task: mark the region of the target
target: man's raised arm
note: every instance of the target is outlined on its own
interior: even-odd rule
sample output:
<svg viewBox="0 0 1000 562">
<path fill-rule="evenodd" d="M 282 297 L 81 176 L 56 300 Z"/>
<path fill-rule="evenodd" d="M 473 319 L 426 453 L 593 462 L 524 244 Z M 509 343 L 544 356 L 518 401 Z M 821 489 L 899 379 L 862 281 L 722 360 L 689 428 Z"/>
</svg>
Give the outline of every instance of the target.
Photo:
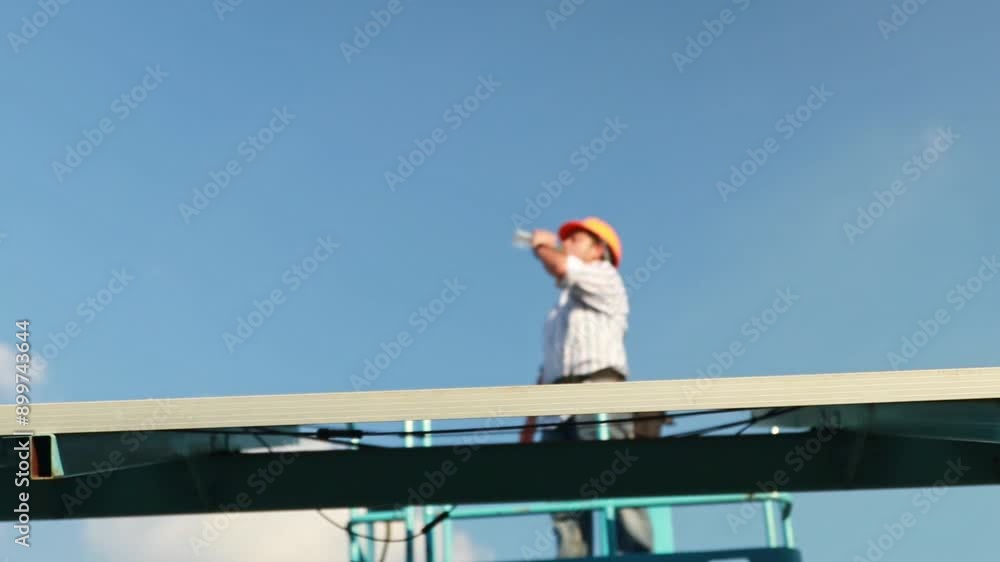
<svg viewBox="0 0 1000 562">
<path fill-rule="evenodd" d="M 558 238 L 554 232 L 543 230 L 535 230 L 532 235 L 532 245 L 536 256 L 541 262 L 546 270 L 550 274 L 558 280 L 562 279 L 566 273 L 567 255 L 563 250 L 559 249 Z"/>
</svg>

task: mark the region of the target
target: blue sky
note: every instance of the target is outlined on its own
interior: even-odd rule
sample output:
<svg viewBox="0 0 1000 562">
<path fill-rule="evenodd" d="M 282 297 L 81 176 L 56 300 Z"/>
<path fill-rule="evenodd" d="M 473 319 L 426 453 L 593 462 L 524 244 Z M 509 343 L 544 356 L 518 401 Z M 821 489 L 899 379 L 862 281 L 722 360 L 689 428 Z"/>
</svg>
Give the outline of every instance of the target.
<svg viewBox="0 0 1000 562">
<path fill-rule="evenodd" d="M 220 15 L 210 0 L 151 3 L 67 3 L 35 31 L 25 24 L 44 4 L 25 0 L 0 5 L 3 128 L 0 134 L 0 262 L 5 270 L 0 318 L 31 320 L 35 350 L 57 341 L 33 401 L 67 401 L 346 391 L 386 344 L 405 331 L 411 342 L 371 384 L 369 390 L 531 384 L 540 361 L 540 324 L 556 290 L 528 253 L 511 249 L 512 216 L 540 204 L 528 227 L 556 228 L 566 219 L 597 213 L 617 226 L 624 243 L 623 273 L 634 277 L 629 349 L 634 379 L 692 378 L 737 340 L 747 348 L 723 376 L 1000 365 L 996 320 L 1000 283 L 984 277 L 970 300 L 957 292 L 1000 248 L 995 160 L 1000 113 L 995 102 L 998 6 L 988 3 L 927 1 L 903 21 L 891 0 L 830 4 L 747 1 L 583 3 L 562 20 L 546 17 L 560 2 L 400 2 L 387 25 L 349 57 L 342 46 L 391 2 L 243 3 Z M 808 561 L 849 561 L 912 506 L 913 489 L 888 492 L 800 494 L 795 509 L 797 537 Z M 987 560 L 995 550 L 996 489 L 952 489 L 887 553 L 884 561 Z M 12 548 L 13 532 L 5 529 L 0 553 L 17 560 L 116 560 L 94 537 L 121 536 L 123 527 L 162 546 L 169 519 L 155 522 L 36 523 L 31 552 Z M 759 544 L 763 533 L 751 524 L 732 534 L 723 507 L 678 513 L 679 544 L 690 548 Z M 547 522 L 539 517 L 458 526 L 500 558 L 514 558 Z M 224 337 L 275 291 L 282 291 L 271 315 L 240 343 L 228 347 Z M 941 308 L 949 320 L 903 364 L 889 357 Z M 799 298 L 757 337 L 743 326 L 771 306 L 778 290 L 789 290 Z M 418 146 L 431 147 L 401 182 L 386 180 Z M 444 307 L 432 308 L 448 282 L 466 287 Z M 749 177 L 735 190 L 719 186 L 745 165 Z M 590 160 L 577 151 L 603 135 Z M 227 175 L 229 183 L 216 193 L 205 184 Z M 566 182 L 547 199 L 543 183 Z M 0 341 L 14 343 L 13 325 Z M 859 219 L 859 207 L 879 216 Z"/>
</svg>

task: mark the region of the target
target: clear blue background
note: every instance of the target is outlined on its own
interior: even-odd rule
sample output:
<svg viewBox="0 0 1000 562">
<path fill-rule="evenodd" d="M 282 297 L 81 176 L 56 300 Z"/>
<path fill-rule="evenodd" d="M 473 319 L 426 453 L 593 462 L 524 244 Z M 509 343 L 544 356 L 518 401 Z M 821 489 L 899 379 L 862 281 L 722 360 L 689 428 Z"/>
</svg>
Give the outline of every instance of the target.
<svg viewBox="0 0 1000 562">
<path fill-rule="evenodd" d="M 341 49 L 385 2 L 245 2 L 220 17 L 210 0 L 149 3 L 72 1 L 15 51 L 9 40 L 40 7 L 25 0 L 0 5 L 0 54 L 0 210 L 1 318 L 10 323 L 0 340 L 13 343 L 13 319 L 30 318 L 36 351 L 73 320 L 81 332 L 51 358 L 35 402 L 342 391 L 399 331 L 409 331 L 414 341 L 367 389 L 396 389 L 531 384 L 539 364 L 541 322 L 556 290 L 529 253 L 511 249 L 512 217 L 566 168 L 576 179 L 529 226 L 555 229 L 565 219 L 597 213 L 617 226 L 625 246 L 623 273 L 634 275 L 655 248 L 673 255 L 631 292 L 630 359 L 636 380 L 695 377 L 735 340 L 749 341 L 740 327 L 771 305 L 775 290 L 789 288 L 801 298 L 723 374 L 732 376 L 892 369 L 887 356 L 941 307 L 952 318 L 902 369 L 1000 365 L 997 322 L 1000 281 L 988 280 L 972 302 L 956 312 L 946 295 L 979 271 L 980 259 L 1000 251 L 997 210 L 997 7 L 994 3 L 927 1 L 886 39 L 877 22 L 893 15 L 891 0 L 846 3 L 586 2 L 553 28 L 546 16 L 559 2 L 410 2 L 348 63 Z M 912 490 L 799 495 L 794 518 L 806 561 L 852 561 L 911 505 Z M 995 560 L 997 489 L 951 489 L 885 557 L 885 561 Z M 0 552 L 16 560 L 103 560 L 83 538 L 87 522 L 35 523 L 31 551 L 12 547 L 13 531 L 6 527 Z M 752 524 L 733 534 L 725 520 L 732 507 L 678 513 L 679 544 L 685 548 L 760 544 L 762 533 Z M 537 517 L 460 526 L 502 558 L 516 558 L 547 520 Z M 383 174 L 440 126 L 448 137 L 404 183 L 390 190 Z M 288 299 L 231 354 L 222 337 L 276 288 Z M 227 188 L 187 224 L 178 209 L 234 158 L 243 166 Z M 843 228 L 899 177 L 908 190 L 852 244 Z M 725 202 L 716 186 L 771 136 L 781 148 Z M 116 128 L 60 182 L 51 166 L 106 117 Z M 292 293 L 281 277 L 328 234 L 341 247 Z M 243 161 L 239 144 L 270 121 L 273 108 L 285 108 L 296 117 L 252 162 Z M 961 136 L 915 183 L 902 172 L 904 162 L 926 149 L 940 126 Z M 582 173 L 570 160 L 573 152 L 602 132 L 605 118 L 618 118 L 629 127 Z M 774 127 L 822 84 L 834 95 L 787 141 Z M 727 8 L 736 18 L 680 72 L 673 56 Z M 502 85 L 453 131 L 444 114 L 489 75 Z M 449 278 L 469 287 L 420 334 L 410 316 L 438 296 Z M 77 306 L 106 286 L 117 267 L 136 277 L 100 314 L 80 315 Z M 148 64 L 169 74 L 124 120 L 113 101 L 141 83 Z"/>
</svg>

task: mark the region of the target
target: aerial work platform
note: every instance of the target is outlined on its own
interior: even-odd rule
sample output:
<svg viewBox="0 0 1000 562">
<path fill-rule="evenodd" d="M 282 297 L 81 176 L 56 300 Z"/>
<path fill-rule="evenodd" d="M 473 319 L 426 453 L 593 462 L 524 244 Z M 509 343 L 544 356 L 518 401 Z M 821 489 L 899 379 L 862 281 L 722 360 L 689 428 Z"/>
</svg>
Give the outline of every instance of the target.
<svg viewBox="0 0 1000 562">
<path fill-rule="evenodd" d="M 625 457 L 629 465 L 600 496 L 601 500 L 735 495 L 756 501 L 764 495 L 795 492 L 924 487 L 937 485 L 976 486 L 1000 484 L 1000 367 L 628 382 L 609 384 L 549 385 L 67 403 L 32 404 L 29 427 L 16 425 L 14 406 L 0 406 L 0 435 L 5 436 L 0 461 L 10 498 L 18 497 L 14 475 L 19 465 L 15 447 L 31 441 L 30 511 L 34 520 L 249 511 L 293 510 L 343 507 L 390 513 L 416 505 L 438 506 L 581 500 L 581 487 Z M 748 414 L 748 425 L 768 428 L 768 434 L 721 435 L 693 432 L 646 440 L 511 444 L 413 446 L 412 440 L 431 435 L 409 430 L 407 447 L 368 446 L 364 431 L 342 429 L 345 424 L 434 420 L 480 420 L 568 414 L 607 414 L 645 412 L 696 413 L 704 411 Z M 338 449 L 246 453 L 247 449 L 283 449 L 305 437 L 322 440 L 340 437 L 348 444 Z M 271 474 L 264 494 L 247 485 L 249 475 Z M 539 467 L 532 478 L 513 478 L 527 467 Z M 16 515 L 8 510 L 0 519 L 10 521 Z"/>
</svg>

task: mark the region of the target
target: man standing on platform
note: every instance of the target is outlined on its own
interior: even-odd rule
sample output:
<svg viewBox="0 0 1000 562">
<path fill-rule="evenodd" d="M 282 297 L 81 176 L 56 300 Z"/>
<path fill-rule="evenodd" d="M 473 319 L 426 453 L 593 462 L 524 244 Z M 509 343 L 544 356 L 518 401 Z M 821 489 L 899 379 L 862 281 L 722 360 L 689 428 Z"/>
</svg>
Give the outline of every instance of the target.
<svg viewBox="0 0 1000 562">
<path fill-rule="evenodd" d="M 544 358 L 538 384 L 622 382 L 626 380 L 628 368 L 624 339 L 628 321 L 629 305 L 625 284 L 619 272 L 622 250 L 618 235 L 608 223 L 595 216 L 563 224 L 557 233 L 536 229 L 531 236 L 534 253 L 561 290 L 557 303 L 549 313 L 544 328 Z M 553 514 L 559 559 L 592 556 L 592 513 L 584 511 Z M 618 547 L 622 553 L 649 553 L 652 549 L 652 529 L 646 509 L 624 508 L 617 513 Z M 596 422 L 595 414 L 545 419 L 560 425 L 542 430 L 542 441 L 597 440 L 599 426 L 593 423 L 578 425 L 574 422 Z M 630 439 L 635 437 L 632 414 L 609 414 L 609 434 L 611 439 Z M 533 442 L 534 420 L 529 418 L 527 427 L 520 437 L 522 442 Z"/>
</svg>

